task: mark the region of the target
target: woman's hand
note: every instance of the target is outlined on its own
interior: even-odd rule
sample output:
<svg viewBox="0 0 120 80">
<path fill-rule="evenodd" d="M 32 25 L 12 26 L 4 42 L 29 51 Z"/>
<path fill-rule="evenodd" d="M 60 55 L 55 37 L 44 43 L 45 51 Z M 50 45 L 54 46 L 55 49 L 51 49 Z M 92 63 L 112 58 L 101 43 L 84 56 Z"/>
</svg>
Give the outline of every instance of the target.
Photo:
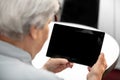
<svg viewBox="0 0 120 80">
<path fill-rule="evenodd" d="M 73 63 L 70 63 L 67 59 L 57 58 L 50 58 L 47 62 L 43 67 L 45 69 L 52 72 L 57 73 L 62 71 L 67 68 L 72 68 L 73 67 Z"/>
<path fill-rule="evenodd" d="M 106 61 L 104 57 L 104 55 L 105 54 L 101 53 L 97 61 L 93 66 L 91 69 L 90 67 L 88 68 L 89 72 L 87 76 L 87 80 L 101 80 L 102 78 L 102 76 L 107 67 Z"/>
</svg>

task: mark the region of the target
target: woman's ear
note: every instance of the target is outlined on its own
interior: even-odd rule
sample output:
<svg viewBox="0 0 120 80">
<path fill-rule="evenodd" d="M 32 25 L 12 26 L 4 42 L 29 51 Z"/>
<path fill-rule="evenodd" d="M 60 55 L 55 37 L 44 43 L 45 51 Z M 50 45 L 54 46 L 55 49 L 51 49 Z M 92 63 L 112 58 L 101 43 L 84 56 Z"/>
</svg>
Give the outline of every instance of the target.
<svg viewBox="0 0 120 80">
<path fill-rule="evenodd" d="M 36 39 L 37 37 L 37 35 L 38 31 L 36 27 L 32 25 L 30 28 L 30 32 L 29 35 L 30 35 L 32 39 Z"/>
</svg>

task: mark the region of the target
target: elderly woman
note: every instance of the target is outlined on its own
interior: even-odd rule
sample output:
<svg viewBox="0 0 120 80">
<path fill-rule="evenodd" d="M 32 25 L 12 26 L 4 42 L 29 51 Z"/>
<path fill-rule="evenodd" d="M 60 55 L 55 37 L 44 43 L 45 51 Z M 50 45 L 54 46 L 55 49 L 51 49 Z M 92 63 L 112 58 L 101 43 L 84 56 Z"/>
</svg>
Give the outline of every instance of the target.
<svg viewBox="0 0 120 80">
<path fill-rule="evenodd" d="M 55 59 L 51 59 L 44 65 L 42 69 L 39 69 L 39 70 L 33 67 L 31 63 L 32 60 L 35 56 L 41 49 L 48 36 L 48 25 L 52 19 L 52 18 L 58 10 L 59 9 L 59 5 L 58 0 L 0 0 L 0 80 L 62 80 L 53 73 L 55 73 L 59 72 L 69 67 L 71 67 L 72 69 L 73 64 L 68 61 L 69 60 L 57 58 Z M 106 67 L 106 63 L 103 54 L 101 54 L 98 59 L 98 60 L 95 65 L 91 68 L 89 69 L 90 71 L 88 74 L 87 79 L 90 80 L 99 80 L 101 79 Z M 98 69 L 99 67 L 99 71 Z"/>
</svg>

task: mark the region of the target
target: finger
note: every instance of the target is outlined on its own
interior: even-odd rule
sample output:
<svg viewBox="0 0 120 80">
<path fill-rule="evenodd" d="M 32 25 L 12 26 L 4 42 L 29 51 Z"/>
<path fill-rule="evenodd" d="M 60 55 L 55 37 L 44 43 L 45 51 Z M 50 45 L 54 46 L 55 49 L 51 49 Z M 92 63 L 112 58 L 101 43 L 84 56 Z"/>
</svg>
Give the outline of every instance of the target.
<svg viewBox="0 0 120 80">
<path fill-rule="evenodd" d="M 68 67 L 72 68 L 73 67 L 73 63 L 69 62 L 65 65 Z"/>
<path fill-rule="evenodd" d="M 88 71 L 90 72 L 91 71 L 91 67 L 88 67 Z"/>
<path fill-rule="evenodd" d="M 107 68 L 107 64 L 105 58 L 104 53 L 101 53 L 98 59 L 97 64 L 101 64 L 102 65 L 106 68 Z"/>
<path fill-rule="evenodd" d="M 96 67 L 100 69 L 101 73 L 104 73 L 105 69 L 106 71 L 107 65 L 107 64 L 103 53 L 101 53 L 95 65 Z"/>
<path fill-rule="evenodd" d="M 51 58 L 51 60 L 59 64 L 67 64 L 69 61 L 67 59 L 59 58 Z"/>
<path fill-rule="evenodd" d="M 74 63 L 70 63 L 70 68 L 72 68 Z"/>
</svg>

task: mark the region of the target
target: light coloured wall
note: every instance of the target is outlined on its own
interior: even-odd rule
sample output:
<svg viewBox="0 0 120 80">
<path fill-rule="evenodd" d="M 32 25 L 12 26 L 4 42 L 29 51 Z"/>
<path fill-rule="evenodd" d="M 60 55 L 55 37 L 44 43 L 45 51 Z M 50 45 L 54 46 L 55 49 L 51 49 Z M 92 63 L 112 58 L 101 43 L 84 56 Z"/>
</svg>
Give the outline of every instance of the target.
<svg viewBox="0 0 120 80">
<path fill-rule="evenodd" d="M 116 13 L 115 18 L 115 37 L 119 44 L 120 46 L 120 0 L 115 0 L 115 15 Z M 116 68 L 120 69 L 120 57 L 119 60 L 117 61 L 119 61 L 116 67 Z"/>
<path fill-rule="evenodd" d="M 100 29 L 108 33 L 113 36 L 114 36 L 114 6 L 113 2 L 114 4 L 114 0 L 100 0 L 100 5 L 99 18 L 99 24 L 98 25 L 99 29 Z"/>
<path fill-rule="evenodd" d="M 100 0 L 100 6 L 99 21 L 99 26 L 98 24 L 99 28 L 100 29 L 106 32 L 115 38 L 120 45 L 120 35 L 119 37 L 120 33 L 120 0 Z M 120 60 L 119 58 L 116 68 L 120 69 Z"/>
<path fill-rule="evenodd" d="M 116 30 L 115 35 L 115 36 L 117 40 L 119 43 L 120 45 L 120 0 L 114 0 L 116 1 L 115 4 L 116 2 L 115 8 L 116 6 L 116 11 L 115 9 L 116 14 L 115 19 L 116 23 L 115 27 L 116 25 L 115 29 L 116 27 L 115 32 Z"/>
</svg>

